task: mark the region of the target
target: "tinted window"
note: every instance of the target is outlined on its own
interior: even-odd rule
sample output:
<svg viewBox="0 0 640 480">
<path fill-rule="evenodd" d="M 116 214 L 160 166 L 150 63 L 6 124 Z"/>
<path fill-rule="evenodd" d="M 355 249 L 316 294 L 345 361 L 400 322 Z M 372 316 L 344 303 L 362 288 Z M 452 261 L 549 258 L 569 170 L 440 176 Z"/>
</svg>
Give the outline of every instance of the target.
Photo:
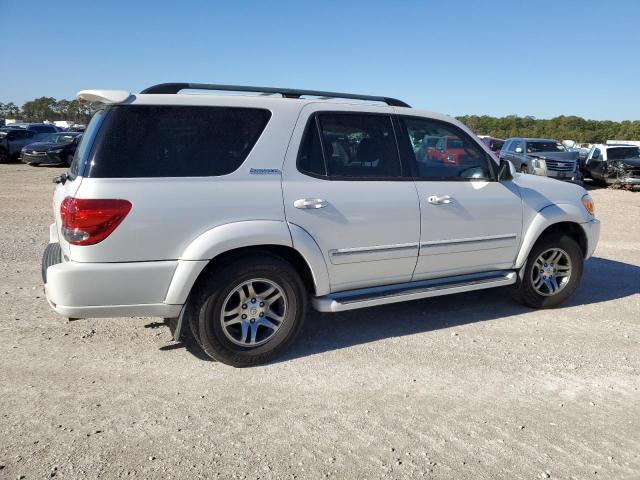
<svg viewBox="0 0 640 480">
<path fill-rule="evenodd" d="M 315 117 L 312 117 L 307 126 L 297 162 L 298 168 L 301 172 L 315 175 L 326 176 L 326 169 L 322 152 L 318 130 Z"/>
<path fill-rule="evenodd" d="M 486 152 L 475 142 L 461 130 L 454 126 L 446 123 L 427 119 L 404 118 L 403 122 L 415 157 L 419 177 L 425 179 L 453 179 L 457 180 L 478 179 L 491 179 L 491 173 Z M 431 141 L 434 137 L 439 139 L 433 147 Z"/>
<path fill-rule="evenodd" d="M 320 114 L 318 118 L 321 132 L 328 173 L 332 177 L 355 178 L 385 178 L 401 176 L 401 168 L 391 117 L 382 115 L 356 114 Z"/>
<path fill-rule="evenodd" d="M 504 144 L 504 141 L 496 140 L 491 140 L 489 147 L 492 151 L 496 152 L 500 151 L 500 150 Z"/>
<path fill-rule="evenodd" d="M 546 152 L 554 152 L 565 151 L 565 148 L 555 142 L 545 141 L 533 141 L 535 142 L 528 141 L 526 149 L 527 153 Z"/>
<path fill-rule="evenodd" d="M 592 158 L 597 159 L 599 159 L 601 155 L 601 153 L 600 149 L 596 148 L 593 153 Z"/>
<path fill-rule="evenodd" d="M 637 158 L 640 157 L 640 147 L 618 147 L 616 148 L 607 148 L 607 154 L 608 160 L 627 159 Z"/>
<path fill-rule="evenodd" d="M 14 130 L 15 132 L 15 138 L 21 139 L 24 138 L 31 138 L 35 136 L 35 133 L 31 131 L 21 130 Z"/>
<path fill-rule="evenodd" d="M 130 106 L 116 106 L 109 109 L 99 130 L 91 156 L 91 161 L 87 162 L 85 176 L 102 178 L 214 176 L 230 174 L 243 163 L 264 129 L 270 117 L 270 111 L 258 109 L 196 106 L 160 106 L 134 105 Z"/>
<path fill-rule="evenodd" d="M 38 133 L 50 133 L 57 132 L 56 128 L 52 126 L 42 125 L 33 125 L 29 127 L 29 130 L 34 131 Z"/>
</svg>

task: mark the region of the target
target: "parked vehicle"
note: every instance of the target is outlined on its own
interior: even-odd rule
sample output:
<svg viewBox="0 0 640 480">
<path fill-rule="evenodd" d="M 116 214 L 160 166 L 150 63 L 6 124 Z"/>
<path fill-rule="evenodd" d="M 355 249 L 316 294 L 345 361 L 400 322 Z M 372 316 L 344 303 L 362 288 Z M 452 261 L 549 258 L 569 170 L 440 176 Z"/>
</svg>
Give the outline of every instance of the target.
<svg viewBox="0 0 640 480">
<path fill-rule="evenodd" d="M 34 132 L 26 130 L 22 128 L 2 127 L 0 130 L 0 163 L 6 163 L 12 161 L 16 161 L 19 157 L 22 148 L 28 144 L 35 142 L 39 135 Z"/>
<path fill-rule="evenodd" d="M 582 187 L 537 176 L 518 174 L 509 161 L 498 162 L 489 149 L 460 122 L 447 116 L 415 109 L 393 98 L 288 89 L 192 84 L 161 84 L 134 95 L 123 91 L 87 90 L 78 93 L 78 99 L 105 105 L 91 120 L 68 173 L 60 176 L 54 195 L 54 216 L 42 269 L 47 299 L 55 311 L 67 317 L 157 316 L 168 318 L 177 341 L 188 331 L 209 356 L 229 365 L 244 366 L 267 362 L 288 347 L 302 327 L 308 304 L 322 312 L 334 312 L 508 285 L 515 297 L 531 307 L 554 308 L 571 296 L 579 284 L 584 262 L 596 248 L 600 227 L 591 198 Z M 431 161 L 417 155 L 425 136 L 458 139 L 458 163 Z M 181 89 L 275 93 L 286 97 L 212 94 L 181 95 Z M 353 99 L 352 104 L 331 98 Z"/>
<path fill-rule="evenodd" d="M 26 130 L 35 132 L 37 134 L 42 134 L 55 133 L 61 130 L 53 124 L 37 123 L 20 123 L 18 124 L 12 124 L 13 128 L 21 128 Z"/>
<path fill-rule="evenodd" d="M 500 151 L 504 145 L 505 140 L 488 136 L 478 136 L 489 148 L 495 155 L 499 157 Z"/>
<path fill-rule="evenodd" d="M 443 163 L 460 164 L 461 156 L 465 155 L 464 145 L 463 140 L 455 136 L 442 136 L 444 137 L 439 137 L 435 145 L 427 149 L 427 157 L 428 161 L 438 161 Z"/>
<path fill-rule="evenodd" d="M 20 156 L 22 163 L 33 165 L 65 165 L 70 166 L 74 156 L 77 146 L 82 134 L 75 132 L 65 132 L 49 134 L 36 143 L 32 143 L 22 148 Z"/>
<path fill-rule="evenodd" d="M 58 132 L 58 128 L 53 125 L 33 123 L 25 123 L 23 124 L 13 124 L 0 128 L 0 163 L 19 160 L 23 147 L 35 142 L 39 142 L 50 134 Z"/>
<path fill-rule="evenodd" d="M 527 138 L 508 138 L 500 152 L 500 158 L 512 162 L 518 171 L 534 174 L 577 183 L 581 183 L 582 177 L 579 169 L 578 152 L 568 152 L 564 146 L 553 139 Z"/>
<path fill-rule="evenodd" d="M 585 164 L 585 177 L 590 178 L 599 183 L 606 184 L 640 185 L 640 147 L 633 145 L 614 145 L 596 144 L 591 149 L 587 157 Z"/>
</svg>

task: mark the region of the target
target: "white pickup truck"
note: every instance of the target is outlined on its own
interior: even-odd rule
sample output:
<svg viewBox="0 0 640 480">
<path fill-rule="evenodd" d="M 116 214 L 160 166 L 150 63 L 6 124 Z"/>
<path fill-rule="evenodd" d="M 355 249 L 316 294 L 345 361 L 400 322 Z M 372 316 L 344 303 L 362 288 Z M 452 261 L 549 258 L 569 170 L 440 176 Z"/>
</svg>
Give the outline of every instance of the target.
<svg viewBox="0 0 640 480">
<path fill-rule="evenodd" d="M 498 162 L 488 147 L 459 122 L 447 116 L 415 109 L 394 98 L 314 91 L 185 83 L 157 85 L 137 94 L 121 91 L 87 90 L 78 93 L 80 100 L 103 104 L 90 122 L 69 171 L 57 178 L 50 241 L 42 261 L 46 296 L 56 312 L 69 317 L 156 316 L 172 319 L 176 340 L 189 332 L 208 355 L 229 365 L 244 366 L 269 361 L 291 343 L 303 325 L 308 304 L 323 312 L 334 312 L 508 285 L 515 297 L 535 308 L 557 307 L 577 289 L 585 261 L 594 253 L 600 230 L 592 199 L 581 186 L 517 172 L 509 161 Z M 261 93 L 268 95 L 180 94 L 184 89 Z M 431 138 L 447 139 L 446 147 L 436 152 L 427 144 Z"/>
</svg>

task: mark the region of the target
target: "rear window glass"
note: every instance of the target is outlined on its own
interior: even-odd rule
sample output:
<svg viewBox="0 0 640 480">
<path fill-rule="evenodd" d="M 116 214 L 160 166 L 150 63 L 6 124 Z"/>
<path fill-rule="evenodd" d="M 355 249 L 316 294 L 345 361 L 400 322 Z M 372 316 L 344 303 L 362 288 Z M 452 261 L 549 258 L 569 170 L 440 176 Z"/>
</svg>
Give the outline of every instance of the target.
<svg viewBox="0 0 640 480">
<path fill-rule="evenodd" d="M 110 107 L 101 125 L 84 176 L 98 178 L 216 176 L 228 174 L 240 167 L 262 133 L 271 115 L 268 110 L 243 108 L 195 106 L 161 106 L 131 105 Z"/>
</svg>

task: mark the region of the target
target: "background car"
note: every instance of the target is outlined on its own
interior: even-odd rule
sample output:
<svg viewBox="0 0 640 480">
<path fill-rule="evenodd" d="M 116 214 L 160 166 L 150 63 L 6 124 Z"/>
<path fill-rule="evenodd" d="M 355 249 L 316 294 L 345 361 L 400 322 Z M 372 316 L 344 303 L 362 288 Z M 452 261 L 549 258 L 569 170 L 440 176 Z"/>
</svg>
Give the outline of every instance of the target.
<svg viewBox="0 0 640 480">
<path fill-rule="evenodd" d="M 63 165 L 70 166 L 78 144 L 82 134 L 77 132 L 63 132 L 59 133 L 50 134 L 39 142 L 29 144 L 21 149 L 21 159 L 22 163 L 33 165 L 40 165 L 44 164 L 51 165 Z"/>
<path fill-rule="evenodd" d="M 579 183 L 583 180 L 579 170 L 578 152 L 570 152 L 560 143 L 554 139 L 534 138 L 518 138 L 507 138 L 498 158 L 512 162 L 518 171 Z"/>
<path fill-rule="evenodd" d="M 611 145 L 597 144 L 592 147 L 585 162 L 585 177 L 590 178 L 598 183 L 607 184 L 640 185 L 640 147 L 633 145 Z"/>
<path fill-rule="evenodd" d="M 17 160 L 23 147 L 38 140 L 43 135 L 21 128 L 10 128 L 4 127 L 0 129 L 0 163 L 5 163 Z"/>
<path fill-rule="evenodd" d="M 505 143 L 505 140 L 488 136 L 480 136 L 481 140 L 490 148 L 490 150 L 494 152 L 496 156 L 499 156 L 499 153 Z"/>
</svg>

